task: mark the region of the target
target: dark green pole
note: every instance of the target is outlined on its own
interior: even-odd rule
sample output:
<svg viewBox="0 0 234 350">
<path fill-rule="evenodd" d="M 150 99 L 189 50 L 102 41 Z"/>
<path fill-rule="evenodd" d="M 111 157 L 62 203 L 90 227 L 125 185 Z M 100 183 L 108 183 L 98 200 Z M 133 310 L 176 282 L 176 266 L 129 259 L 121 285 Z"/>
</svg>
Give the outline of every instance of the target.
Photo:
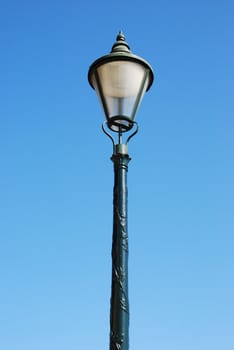
<svg viewBox="0 0 234 350">
<path fill-rule="evenodd" d="M 130 158 L 128 154 L 114 154 L 111 158 L 114 164 L 114 182 L 113 205 L 113 230 L 112 253 L 112 279 L 111 298 L 110 321 L 110 350 L 129 350 L 129 311 L 128 288 L 128 238 L 127 215 L 127 177 L 128 165 Z"/>
</svg>

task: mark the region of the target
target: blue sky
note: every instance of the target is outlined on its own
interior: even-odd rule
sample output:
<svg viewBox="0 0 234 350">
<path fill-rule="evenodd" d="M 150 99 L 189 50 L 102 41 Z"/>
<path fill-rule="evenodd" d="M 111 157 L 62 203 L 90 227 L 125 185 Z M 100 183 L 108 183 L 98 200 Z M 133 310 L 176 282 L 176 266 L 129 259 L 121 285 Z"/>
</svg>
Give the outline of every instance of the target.
<svg viewBox="0 0 234 350">
<path fill-rule="evenodd" d="M 133 52 L 149 61 L 155 70 L 155 83 L 145 97 L 137 115 L 140 131 L 130 144 L 129 150 L 132 160 L 129 165 L 129 228 L 130 348 L 136 350 L 144 349 L 171 350 L 231 350 L 234 346 L 233 272 L 234 268 L 233 244 L 234 220 L 233 105 L 234 69 L 233 26 L 234 6 L 232 1 L 125 1 L 112 2 L 50 1 L 25 1 L 1 0 L 0 5 L 0 33 L 1 42 L 0 69 L 0 156 L 1 161 L 0 234 L 0 348 L 6 350 L 42 350 L 107 349 L 109 342 L 109 308 L 111 272 L 112 198 L 113 172 L 111 160 L 112 145 L 100 129 L 104 117 L 95 94 L 88 84 L 87 75 L 89 65 L 97 58 L 109 52 L 119 30 L 122 29 Z"/>
</svg>

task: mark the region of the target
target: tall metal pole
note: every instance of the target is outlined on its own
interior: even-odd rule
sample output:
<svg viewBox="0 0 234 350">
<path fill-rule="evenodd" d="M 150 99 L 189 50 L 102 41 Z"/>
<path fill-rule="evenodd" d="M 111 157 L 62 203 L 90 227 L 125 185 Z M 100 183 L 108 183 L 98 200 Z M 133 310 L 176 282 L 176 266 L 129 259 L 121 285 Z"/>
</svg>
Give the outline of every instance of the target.
<svg viewBox="0 0 234 350">
<path fill-rule="evenodd" d="M 110 350 L 129 350 L 129 311 L 128 288 L 128 240 L 127 211 L 127 177 L 128 165 L 130 158 L 128 154 L 113 154 L 112 158 L 111 158 L 114 164 L 114 182 L 113 205 L 113 230 L 112 253 L 112 279 L 111 298 L 110 321 Z"/>
</svg>

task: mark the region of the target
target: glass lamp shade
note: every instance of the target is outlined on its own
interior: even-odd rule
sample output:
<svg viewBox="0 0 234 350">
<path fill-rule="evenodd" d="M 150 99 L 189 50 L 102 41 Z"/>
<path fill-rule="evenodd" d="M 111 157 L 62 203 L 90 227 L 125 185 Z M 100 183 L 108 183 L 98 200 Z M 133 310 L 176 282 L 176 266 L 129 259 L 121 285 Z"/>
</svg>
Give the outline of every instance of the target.
<svg viewBox="0 0 234 350">
<path fill-rule="evenodd" d="M 115 61 L 110 61 L 99 66 L 94 70 L 91 76 L 91 83 L 95 90 L 103 107 L 104 111 L 109 127 L 114 131 L 127 131 L 133 126 L 133 122 L 136 114 L 137 109 L 146 90 L 149 85 L 149 69 L 143 65 L 136 62 L 125 60 L 113 60 Z"/>
<path fill-rule="evenodd" d="M 153 71 L 148 62 L 138 56 L 132 54 L 128 45 L 122 32 L 120 32 L 118 36 L 110 54 L 104 56 L 98 59 L 89 67 L 88 78 L 90 84 L 95 90 L 98 96 L 106 117 L 108 127 L 112 130 L 118 132 L 124 132 L 130 130 L 133 126 L 135 115 L 145 92 L 149 89 L 153 81 Z"/>
</svg>

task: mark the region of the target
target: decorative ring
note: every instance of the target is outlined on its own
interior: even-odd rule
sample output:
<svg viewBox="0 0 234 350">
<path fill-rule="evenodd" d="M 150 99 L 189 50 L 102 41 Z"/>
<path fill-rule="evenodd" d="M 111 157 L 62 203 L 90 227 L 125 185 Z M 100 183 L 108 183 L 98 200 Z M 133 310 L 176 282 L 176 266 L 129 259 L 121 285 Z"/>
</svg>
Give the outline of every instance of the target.
<svg viewBox="0 0 234 350">
<path fill-rule="evenodd" d="M 107 124 L 110 129 L 115 132 L 126 132 L 133 128 L 134 122 L 130 118 L 123 116 L 115 116 L 108 119 Z"/>
</svg>

